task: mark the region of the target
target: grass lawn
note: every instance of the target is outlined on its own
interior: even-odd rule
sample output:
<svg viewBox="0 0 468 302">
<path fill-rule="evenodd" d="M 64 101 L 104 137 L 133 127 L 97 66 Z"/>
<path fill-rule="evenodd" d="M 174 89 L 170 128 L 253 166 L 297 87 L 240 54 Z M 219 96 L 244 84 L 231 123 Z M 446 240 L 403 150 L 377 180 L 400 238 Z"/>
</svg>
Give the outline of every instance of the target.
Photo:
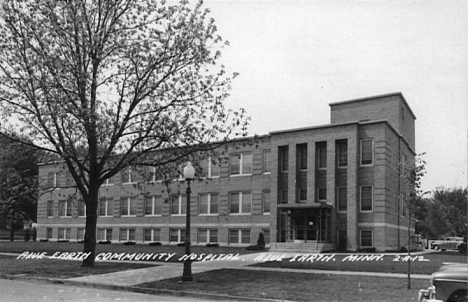
<svg viewBox="0 0 468 302">
<path fill-rule="evenodd" d="M 290 259 L 284 259 L 281 261 L 272 261 L 256 264 L 253 266 L 262 267 L 291 268 L 296 269 L 309 269 L 330 270 L 353 271 L 383 272 L 386 273 L 407 273 L 407 261 L 395 261 L 401 259 L 394 255 L 387 255 L 383 257 L 383 261 L 354 261 L 354 262 L 343 260 L 349 255 L 339 254 L 335 254 L 334 261 L 322 262 L 318 261 L 310 262 L 300 261 L 290 262 Z M 467 263 L 467 258 L 466 254 L 461 254 L 457 252 L 437 252 L 423 255 L 425 261 L 418 261 L 417 256 L 411 256 L 416 260 L 411 262 L 411 272 L 417 274 L 431 274 L 439 269 L 443 264 L 443 262 L 456 262 Z"/>
<path fill-rule="evenodd" d="M 260 298 L 269 298 L 282 300 L 307 301 L 349 301 L 388 302 L 416 301 L 419 290 L 429 286 L 429 280 L 412 280 L 412 290 L 407 290 L 407 279 L 374 277 L 348 276 L 340 276 L 320 274 L 250 271 L 230 269 L 223 269 L 194 275 L 194 282 L 183 283 L 177 278 L 142 284 L 139 287 L 203 293 L 219 294 Z"/>
</svg>

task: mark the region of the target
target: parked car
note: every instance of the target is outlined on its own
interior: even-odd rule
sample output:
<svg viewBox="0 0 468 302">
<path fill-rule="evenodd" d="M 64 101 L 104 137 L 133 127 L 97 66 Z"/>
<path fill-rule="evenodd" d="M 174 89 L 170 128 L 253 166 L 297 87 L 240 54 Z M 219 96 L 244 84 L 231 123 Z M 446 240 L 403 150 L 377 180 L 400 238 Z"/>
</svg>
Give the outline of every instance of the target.
<svg viewBox="0 0 468 302">
<path fill-rule="evenodd" d="M 441 240 L 436 240 L 430 241 L 430 245 L 431 249 L 441 250 L 443 251 L 447 250 L 452 249 L 456 250 L 461 243 L 462 243 L 464 238 L 462 237 L 446 237 L 445 239 Z"/>
<path fill-rule="evenodd" d="M 468 301 L 467 295 L 468 275 L 468 265 L 465 263 L 446 263 L 436 272 L 431 275 L 430 282 L 431 286 L 428 289 L 419 291 L 418 302 L 464 302 Z"/>
</svg>

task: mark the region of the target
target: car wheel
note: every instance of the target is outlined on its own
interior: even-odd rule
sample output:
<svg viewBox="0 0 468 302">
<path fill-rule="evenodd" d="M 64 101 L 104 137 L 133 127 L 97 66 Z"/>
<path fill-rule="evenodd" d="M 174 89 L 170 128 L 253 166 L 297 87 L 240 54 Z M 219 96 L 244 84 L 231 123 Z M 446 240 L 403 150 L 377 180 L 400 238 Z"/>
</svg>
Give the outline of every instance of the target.
<svg viewBox="0 0 468 302">
<path fill-rule="evenodd" d="M 438 245 L 434 245 L 434 247 L 433 247 L 435 250 L 439 250 L 439 246 Z"/>
</svg>

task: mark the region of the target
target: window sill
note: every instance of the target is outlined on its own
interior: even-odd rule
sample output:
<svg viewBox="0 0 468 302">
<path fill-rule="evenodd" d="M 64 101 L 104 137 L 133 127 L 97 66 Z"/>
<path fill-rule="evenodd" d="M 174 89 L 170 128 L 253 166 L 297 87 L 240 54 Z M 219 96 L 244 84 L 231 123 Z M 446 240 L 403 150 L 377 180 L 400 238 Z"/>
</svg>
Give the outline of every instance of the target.
<svg viewBox="0 0 468 302">
<path fill-rule="evenodd" d="M 219 216 L 219 214 L 218 213 L 214 214 L 208 213 L 204 213 L 202 214 L 198 214 L 198 216 L 211 216 L 216 217 L 214 216 Z"/>
<path fill-rule="evenodd" d="M 252 215 L 251 213 L 229 213 L 230 216 L 247 216 Z"/>
<path fill-rule="evenodd" d="M 163 215 L 159 214 L 145 214 L 145 217 L 160 217 Z"/>
<path fill-rule="evenodd" d="M 235 177 L 233 178 L 238 177 L 252 176 L 252 174 L 237 174 L 235 175 L 230 175 L 230 177 Z"/>
</svg>

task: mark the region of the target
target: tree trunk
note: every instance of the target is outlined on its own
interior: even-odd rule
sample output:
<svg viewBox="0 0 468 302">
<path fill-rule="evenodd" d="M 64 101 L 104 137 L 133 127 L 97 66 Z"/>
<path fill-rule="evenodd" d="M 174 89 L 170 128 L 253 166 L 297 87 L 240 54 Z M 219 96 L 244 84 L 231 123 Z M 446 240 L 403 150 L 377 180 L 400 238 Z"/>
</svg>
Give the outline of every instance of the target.
<svg viewBox="0 0 468 302">
<path fill-rule="evenodd" d="M 91 252 L 90 256 L 83 260 L 82 267 L 94 267 L 95 260 L 96 240 L 97 215 L 98 195 L 99 188 L 95 189 L 90 189 L 90 193 L 86 201 L 85 198 L 86 208 L 86 224 L 85 231 L 84 248 L 84 252 L 87 253 Z"/>
<path fill-rule="evenodd" d="M 10 241 L 13 242 L 14 240 L 14 234 L 15 232 L 14 227 L 14 223 L 10 223 Z"/>
</svg>

